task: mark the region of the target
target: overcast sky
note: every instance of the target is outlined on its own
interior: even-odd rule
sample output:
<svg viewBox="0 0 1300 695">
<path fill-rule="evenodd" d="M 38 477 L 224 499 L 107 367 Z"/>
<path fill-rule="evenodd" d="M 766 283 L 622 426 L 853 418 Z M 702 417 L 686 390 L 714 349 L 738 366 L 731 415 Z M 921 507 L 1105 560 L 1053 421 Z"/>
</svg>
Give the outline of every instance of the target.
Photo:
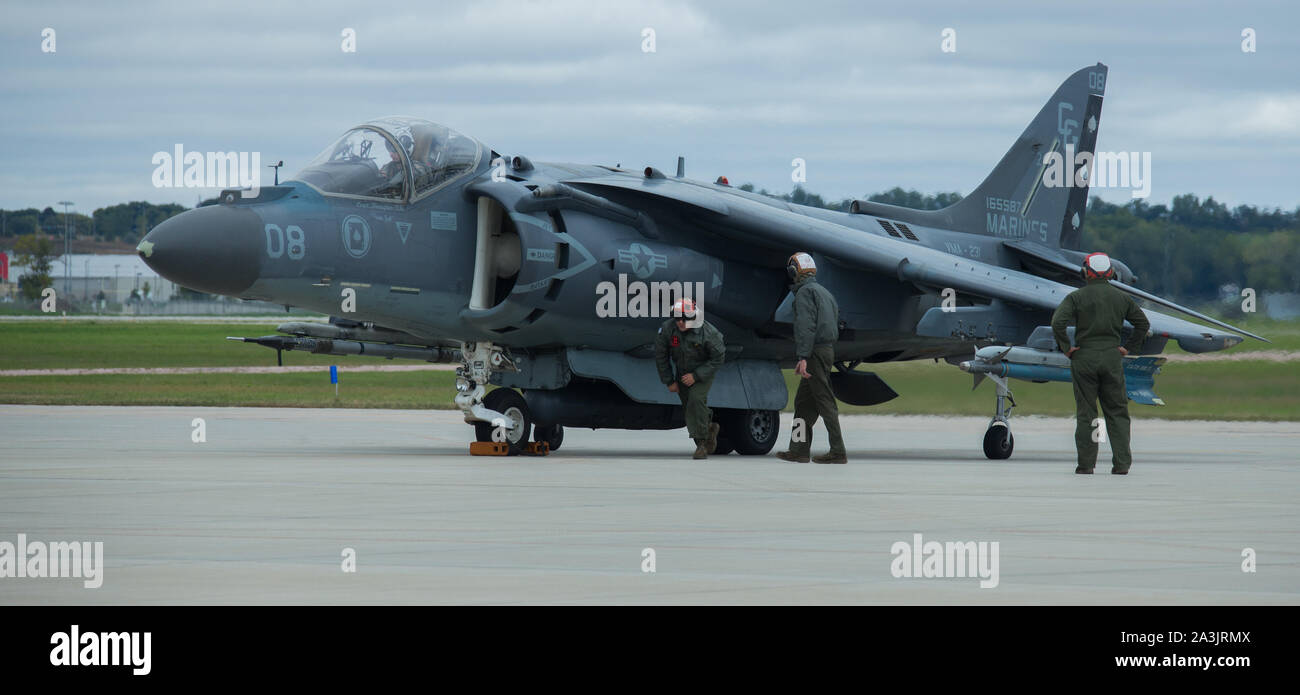
<svg viewBox="0 0 1300 695">
<path fill-rule="evenodd" d="M 677 154 L 686 156 L 688 177 L 711 180 L 718 175 L 777 191 L 791 190 L 791 159 L 807 161 L 807 189 L 832 198 L 864 195 L 893 187 L 970 193 L 1069 73 L 1100 61 L 1110 68 L 1098 148 L 1153 153 L 1152 203 L 1189 191 L 1228 202 L 1294 209 L 1300 204 L 1300 11 L 1293 2 L 866 2 L 638 1 L 313 2 L 303 9 L 275 1 L 80 3 L 44 1 L 5 6 L 0 35 L 0 208 L 42 207 L 67 199 L 80 211 L 135 199 L 193 205 L 212 190 L 153 187 L 151 156 L 180 144 L 188 151 L 256 151 L 294 172 L 351 125 L 391 113 L 424 117 L 478 138 L 498 151 L 548 161 L 674 167 Z M 1093 190 L 1109 201 L 1126 202 L 1128 189 Z M 941 51 L 944 28 L 956 30 L 956 52 Z M 356 30 L 356 52 L 341 51 L 345 27 Z M 55 29 L 55 53 L 42 52 L 44 28 Z M 1245 28 L 1255 31 L 1256 52 L 1242 52 Z M 643 52 L 645 28 L 654 29 L 654 52 Z"/>
</svg>

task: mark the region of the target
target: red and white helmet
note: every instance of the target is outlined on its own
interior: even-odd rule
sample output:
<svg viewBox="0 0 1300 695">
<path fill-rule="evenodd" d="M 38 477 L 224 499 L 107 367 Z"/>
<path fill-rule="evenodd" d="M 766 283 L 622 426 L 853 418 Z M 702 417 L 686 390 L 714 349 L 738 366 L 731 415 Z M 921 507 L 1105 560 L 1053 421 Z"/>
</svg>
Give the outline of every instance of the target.
<svg viewBox="0 0 1300 695">
<path fill-rule="evenodd" d="M 1083 265 L 1083 271 L 1086 277 L 1090 279 L 1095 278 L 1111 278 L 1116 274 L 1110 258 L 1107 254 L 1098 252 L 1087 255 Z"/>
<path fill-rule="evenodd" d="M 811 255 L 805 252 L 796 252 L 790 256 L 787 262 L 787 274 L 789 279 L 793 281 L 805 276 L 817 274 L 817 269 L 816 264 Z"/>
<path fill-rule="evenodd" d="M 680 298 L 672 305 L 671 312 L 671 316 L 678 317 L 693 318 L 696 314 L 696 308 L 694 302 L 688 298 Z"/>
</svg>

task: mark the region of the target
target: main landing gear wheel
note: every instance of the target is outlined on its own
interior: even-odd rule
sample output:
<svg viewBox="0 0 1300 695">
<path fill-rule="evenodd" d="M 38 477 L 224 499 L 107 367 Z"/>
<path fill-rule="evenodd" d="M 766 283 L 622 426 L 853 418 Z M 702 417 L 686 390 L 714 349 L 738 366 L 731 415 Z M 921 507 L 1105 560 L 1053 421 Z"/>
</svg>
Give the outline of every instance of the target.
<svg viewBox="0 0 1300 695">
<path fill-rule="evenodd" d="M 508 417 L 515 423 L 514 427 L 504 431 L 504 433 L 509 455 L 518 455 L 528 441 L 532 423 L 526 402 L 521 394 L 509 388 L 498 388 L 488 393 L 484 399 L 484 406 Z M 474 426 L 477 440 L 483 442 L 495 441 L 493 437 L 495 427 L 493 423 L 475 421 Z"/>
<path fill-rule="evenodd" d="M 732 445 L 737 453 L 744 455 L 764 455 L 770 452 L 776 443 L 778 437 L 779 421 L 779 412 L 775 410 L 734 410 L 726 413 L 722 423 L 722 431 L 726 433 L 728 443 Z"/>
<path fill-rule="evenodd" d="M 1003 422 L 993 422 L 985 433 L 983 444 L 983 449 L 987 458 L 997 460 L 1006 459 L 1010 457 L 1014 448 L 1014 438 L 1008 425 Z"/>
<path fill-rule="evenodd" d="M 564 428 L 560 425 L 535 425 L 533 431 L 533 441 L 547 443 L 551 452 L 558 450 L 562 444 L 564 437 Z"/>
<path fill-rule="evenodd" d="M 720 429 L 717 439 L 716 447 L 714 451 L 711 455 L 726 455 L 732 453 L 736 449 L 727 437 L 727 430 L 725 426 Z"/>
</svg>

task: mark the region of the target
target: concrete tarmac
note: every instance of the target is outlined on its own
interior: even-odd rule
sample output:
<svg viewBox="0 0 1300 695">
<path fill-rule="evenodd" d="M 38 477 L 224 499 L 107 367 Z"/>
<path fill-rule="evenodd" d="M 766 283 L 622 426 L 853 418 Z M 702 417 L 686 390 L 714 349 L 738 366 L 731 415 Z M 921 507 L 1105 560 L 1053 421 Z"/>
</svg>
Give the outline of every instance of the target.
<svg viewBox="0 0 1300 695">
<path fill-rule="evenodd" d="M 694 462 L 685 431 L 567 430 L 563 448 L 549 457 L 470 457 L 467 427 L 457 412 L 318 409 L 0 406 L 0 542 L 103 541 L 103 586 L 88 590 L 79 578 L 0 578 L 0 604 L 860 604 L 1300 604 L 1299 423 L 1134 420 L 1134 470 L 1128 477 L 1110 475 L 1106 445 L 1094 476 L 1074 476 L 1072 419 L 1017 417 L 1015 453 L 1009 461 L 988 462 L 979 449 L 987 418 L 871 416 L 843 417 L 850 465 L 788 464 L 768 457 L 717 456 Z M 979 577 L 895 578 L 893 546 L 920 533 L 924 542 L 998 542 L 997 586 L 981 589 Z M 194 418 L 203 418 L 206 442 L 193 442 Z M 343 572 L 345 549 L 355 551 L 356 572 Z M 824 450 L 825 432 L 817 426 L 814 452 Z M 1242 571 L 1252 556 L 1256 572 Z"/>
</svg>

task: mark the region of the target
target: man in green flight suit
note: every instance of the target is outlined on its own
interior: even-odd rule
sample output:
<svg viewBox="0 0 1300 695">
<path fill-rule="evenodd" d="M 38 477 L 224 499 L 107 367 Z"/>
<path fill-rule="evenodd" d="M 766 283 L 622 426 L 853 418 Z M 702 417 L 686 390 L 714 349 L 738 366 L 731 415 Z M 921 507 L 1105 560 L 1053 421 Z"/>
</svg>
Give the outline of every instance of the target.
<svg viewBox="0 0 1300 695">
<path fill-rule="evenodd" d="M 1092 253 L 1085 258 L 1083 272 L 1088 284 L 1071 293 L 1062 301 L 1053 315 L 1052 328 L 1058 346 L 1070 358 L 1076 409 L 1077 474 L 1093 474 L 1101 436 L 1093 437 L 1098 399 L 1105 419 L 1105 431 L 1112 447 L 1112 474 L 1126 475 L 1131 465 L 1130 428 L 1122 357 L 1141 348 L 1150 327 L 1149 320 L 1131 297 L 1108 282 L 1115 274 L 1109 257 L 1103 253 Z M 1119 345 L 1125 319 L 1132 325 L 1133 330 L 1126 345 Z M 1076 325 L 1075 346 L 1070 345 L 1067 329 L 1069 325 Z"/>
<path fill-rule="evenodd" d="M 683 407 L 688 433 L 696 444 L 693 459 L 704 459 L 716 450 L 719 425 L 712 422 L 712 413 L 707 404 L 707 397 L 717 370 L 724 364 L 725 346 L 722 332 L 697 314 L 695 304 L 689 299 L 683 298 L 674 303 L 671 317 L 661 325 L 655 343 L 656 362 L 661 382 L 678 395 Z"/>
<path fill-rule="evenodd" d="M 792 255 L 787 263 L 787 275 L 793 283 L 794 300 L 793 305 L 794 314 L 793 331 L 795 342 L 796 373 L 802 378 L 794 399 L 794 422 L 789 449 L 776 455 L 783 460 L 794 462 L 808 462 L 810 458 L 813 428 L 819 417 L 823 418 L 830 442 L 829 453 L 811 458 L 817 463 L 838 464 L 847 463 L 847 454 L 838 420 L 838 408 L 829 380 L 834 357 L 833 344 L 838 338 L 838 305 L 830 292 L 816 281 L 816 264 L 808 253 L 800 252 Z"/>
</svg>

